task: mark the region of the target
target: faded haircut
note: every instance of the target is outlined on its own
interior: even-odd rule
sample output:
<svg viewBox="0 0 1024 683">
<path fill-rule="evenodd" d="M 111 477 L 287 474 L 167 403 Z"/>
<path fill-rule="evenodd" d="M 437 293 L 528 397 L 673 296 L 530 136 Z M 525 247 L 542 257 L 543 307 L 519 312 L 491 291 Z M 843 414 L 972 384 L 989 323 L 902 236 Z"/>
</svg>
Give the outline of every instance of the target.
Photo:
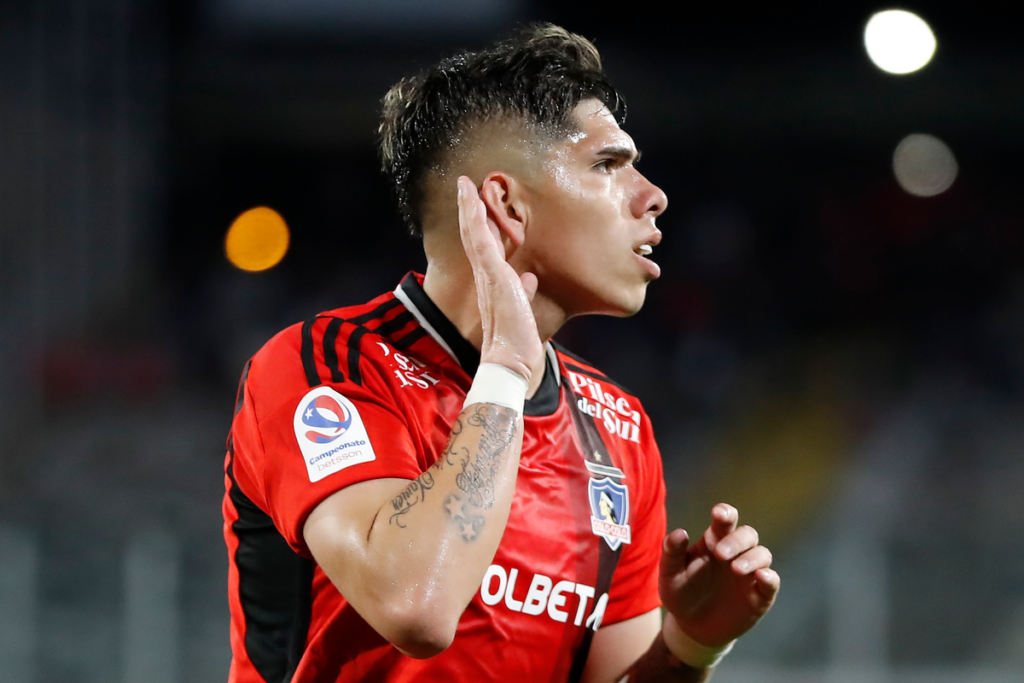
<svg viewBox="0 0 1024 683">
<path fill-rule="evenodd" d="M 625 103 L 604 74 L 599 53 L 591 41 L 551 24 L 533 24 L 518 31 L 510 38 L 478 52 L 462 52 L 411 78 L 402 79 L 384 96 L 382 119 L 379 129 L 382 169 L 392 183 L 402 215 L 413 235 L 421 235 L 425 185 L 428 174 L 443 169 L 477 125 L 502 120 L 524 124 L 532 133 L 552 139 L 578 131 L 571 113 L 581 101 L 593 98 L 602 102 L 621 123 L 625 115 Z"/>
</svg>

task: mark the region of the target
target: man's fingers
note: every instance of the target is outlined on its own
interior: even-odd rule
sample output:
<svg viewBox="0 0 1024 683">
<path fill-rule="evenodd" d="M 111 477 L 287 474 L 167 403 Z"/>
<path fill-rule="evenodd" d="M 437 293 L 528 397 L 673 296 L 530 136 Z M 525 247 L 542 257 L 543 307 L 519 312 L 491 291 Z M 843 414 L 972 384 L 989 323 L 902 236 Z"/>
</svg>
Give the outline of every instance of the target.
<svg viewBox="0 0 1024 683">
<path fill-rule="evenodd" d="M 723 560 L 730 560 L 753 548 L 758 545 L 759 539 L 757 531 L 752 527 L 746 525 L 737 528 L 719 541 L 714 548 L 714 552 L 718 559 Z"/>
<path fill-rule="evenodd" d="M 537 278 L 533 275 L 520 276 L 506 260 L 506 253 L 499 224 L 490 215 L 479 190 L 470 178 L 461 175 L 457 180 L 458 211 L 460 234 L 467 258 L 472 269 L 476 289 L 482 331 L 481 348 L 481 362 L 501 364 L 529 380 L 534 366 L 543 358 L 543 346 L 539 337 L 530 301 L 537 288 Z"/>
<path fill-rule="evenodd" d="M 756 571 L 754 575 L 757 589 L 761 595 L 770 601 L 773 601 L 780 588 L 781 583 L 781 579 L 777 572 L 769 568 L 764 568 Z"/>
<path fill-rule="evenodd" d="M 669 578 L 682 571 L 686 568 L 688 562 L 687 557 L 687 548 L 689 544 L 689 538 L 687 532 L 682 529 L 676 529 L 667 535 L 663 541 L 663 551 L 661 559 L 660 572 L 663 577 Z"/>
<path fill-rule="evenodd" d="M 749 574 L 758 570 L 770 567 L 772 560 L 772 555 L 769 549 L 763 546 L 757 546 L 742 553 L 731 562 L 731 567 L 734 573 L 741 575 Z"/>
<path fill-rule="evenodd" d="M 724 538 L 734 531 L 738 522 L 738 512 L 735 507 L 724 503 L 719 503 L 712 508 L 712 521 L 708 528 L 704 533 L 703 537 L 709 550 L 714 550 L 720 540 Z"/>
</svg>

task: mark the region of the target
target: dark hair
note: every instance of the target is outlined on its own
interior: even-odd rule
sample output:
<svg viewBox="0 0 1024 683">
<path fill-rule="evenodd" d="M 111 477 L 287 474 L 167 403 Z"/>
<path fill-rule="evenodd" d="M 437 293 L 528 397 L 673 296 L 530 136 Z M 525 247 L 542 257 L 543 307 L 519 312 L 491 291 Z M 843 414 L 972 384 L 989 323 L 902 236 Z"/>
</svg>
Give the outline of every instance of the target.
<svg viewBox="0 0 1024 683">
<path fill-rule="evenodd" d="M 605 104 L 621 123 L 626 105 L 604 73 L 598 51 L 590 41 L 553 24 L 536 24 L 521 29 L 510 38 L 479 52 L 466 52 L 447 58 L 416 77 L 400 80 L 385 95 L 379 132 L 383 171 L 395 186 L 400 211 L 413 234 L 422 234 L 421 215 L 424 182 L 429 171 L 441 168 L 473 124 L 504 118 L 515 120 L 551 136 L 576 132 L 572 111 L 582 100 L 596 98 Z"/>
</svg>

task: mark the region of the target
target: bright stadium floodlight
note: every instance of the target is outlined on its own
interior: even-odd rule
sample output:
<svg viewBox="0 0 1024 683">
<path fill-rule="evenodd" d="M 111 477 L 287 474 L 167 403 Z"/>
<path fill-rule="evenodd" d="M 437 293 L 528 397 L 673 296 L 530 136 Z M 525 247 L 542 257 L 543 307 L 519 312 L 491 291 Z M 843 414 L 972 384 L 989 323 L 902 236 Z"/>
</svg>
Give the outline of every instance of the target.
<svg viewBox="0 0 1024 683">
<path fill-rule="evenodd" d="M 897 181 L 907 193 L 920 197 L 931 197 L 946 191 L 954 182 L 958 173 L 958 165 L 950 148 L 942 140 L 930 135 L 917 133 L 906 136 L 898 145 L 893 156 L 893 170 Z"/>
<path fill-rule="evenodd" d="M 937 45 L 935 36 L 929 25 L 918 15 L 902 10 L 886 10 L 875 14 L 869 19 L 864 32 L 864 43 L 869 56 L 873 63 L 884 71 L 894 74 L 906 74 L 914 72 L 925 66 L 932 59 Z"/>
</svg>

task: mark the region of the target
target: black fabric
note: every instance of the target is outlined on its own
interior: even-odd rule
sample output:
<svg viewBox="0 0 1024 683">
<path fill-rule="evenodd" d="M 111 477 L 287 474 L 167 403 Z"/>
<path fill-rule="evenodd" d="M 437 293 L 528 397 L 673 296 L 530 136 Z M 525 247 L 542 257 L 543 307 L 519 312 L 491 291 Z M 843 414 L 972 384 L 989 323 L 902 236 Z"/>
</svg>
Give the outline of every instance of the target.
<svg viewBox="0 0 1024 683">
<path fill-rule="evenodd" d="M 411 312 L 407 311 L 396 316 L 388 322 L 382 324 L 373 330 L 382 337 L 389 337 L 392 333 L 396 332 L 404 327 L 414 320 L 414 316 Z"/>
<path fill-rule="evenodd" d="M 398 298 L 393 298 L 386 301 L 375 308 L 368 312 L 352 318 L 348 321 L 355 324 L 360 325 L 383 316 L 388 311 L 402 304 Z"/>
<path fill-rule="evenodd" d="M 288 642 L 286 673 L 281 683 L 287 683 L 291 681 L 305 651 L 312 614 L 312 587 L 315 563 L 295 554 L 296 560 L 295 565 L 295 584 L 297 588 L 294 607 L 294 618 Z"/>
<path fill-rule="evenodd" d="M 350 335 L 348 342 L 348 359 L 349 377 L 351 381 L 357 385 L 361 386 L 361 374 L 359 368 L 360 347 L 361 338 L 369 331 L 365 328 L 360 326 L 355 329 Z"/>
<path fill-rule="evenodd" d="M 558 382 L 556 378 L 557 369 L 552 366 L 550 357 L 545 353 L 545 371 L 540 385 L 532 398 L 526 400 L 524 407 L 524 416 L 544 416 L 553 414 L 558 409 L 560 394 Z"/>
<path fill-rule="evenodd" d="M 338 333 L 341 326 L 344 321 L 340 318 L 332 318 L 328 324 L 322 340 L 324 357 L 324 361 L 328 368 L 331 374 L 331 379 L 333 383 L 341 383 L 346 380 L 340 368 L 336 345 Z"/>
<path fill-rule="evenodd" d="M 428 334 L 427 330 L 422 327 L 418 327 L 413 330 L 396 341 L 393 345 L 396 349 L 402 351 L 406 350 L 414 343 Z"/>
<path fill-rule="evenodd" d="M 314 344 L 312 336 L 312 328 L 315 322 L 319 318 L 315 317 L 304 322 L 301 331 L 301 343 L 300 354 L 305 376 L 310 387 L 320 386 L 321 382 L 316 366 L 316 362 L 314 352 Z"/>
<path fill-rule="evenodd" d="M 233 474 L 233 443 L 229 436 L 230 458 L 227 473 L 231 482 L 229 496 L 239 516 L 231 527 L 239 543 L 234 559 L 238 574 L 238 593 L 246 625 L 245 650 L 252 664 L 267 683 L 287 683 L 292 677 L 304 650 L 311 616 L 311 597 L 314 562 L 295 553 L 276 529 L 271 518 L 250 500 L 239 488 Z"/>
<path fill-rule="evenodd" d="M 580 442 L 584 458 L 591 462 L 608 466 L 615 465 L 592 417 L 581 412 L 577 406 L 577 395 L 572 391 L 570 382 L 566 380 L 561 383 Z M 595 586 L 595 596 L 606 594 L 610 589 L 614 572 L 622 550 L 622 544 L 614 550 L 602 540 L 599 544 L 598 574 Z M 568 681 L 574 683 L 580 681 L 591 647 L 594 632 L 591 628 L 586 628 L 581 642 L 575 654 Z M 622 479 L 615 477 L 607 477 L 620 484 Z M 588 500 L 587 504 L 589 508 L 589 491 L 587 491 Z"/>
</svg>

